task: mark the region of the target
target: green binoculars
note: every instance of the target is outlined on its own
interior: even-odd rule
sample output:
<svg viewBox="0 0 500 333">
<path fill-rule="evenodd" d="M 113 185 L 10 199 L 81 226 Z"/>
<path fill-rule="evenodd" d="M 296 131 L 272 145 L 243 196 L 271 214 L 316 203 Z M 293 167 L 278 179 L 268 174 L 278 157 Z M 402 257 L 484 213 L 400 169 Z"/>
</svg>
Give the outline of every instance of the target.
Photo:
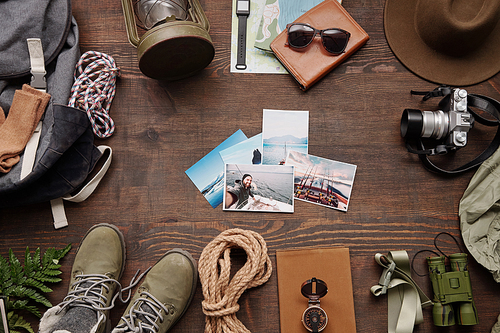
<svg viewBox="0 0 500 333">
<path fill-rule="evenodd" d="M 427 258 L 428 268 L 434 294 L 433 321 L 436 326 L 450 326 L 455 324 L 464 325 L 474 325 L 478 323 L 478 317 L 477 312 L 472 295 L 472 290 L 468 268 L 467 258 L 467 254 L 463 253 L 449 255 L 451 270 L 447 273 L 445 263 L 445 256 Z"/>
</svg>

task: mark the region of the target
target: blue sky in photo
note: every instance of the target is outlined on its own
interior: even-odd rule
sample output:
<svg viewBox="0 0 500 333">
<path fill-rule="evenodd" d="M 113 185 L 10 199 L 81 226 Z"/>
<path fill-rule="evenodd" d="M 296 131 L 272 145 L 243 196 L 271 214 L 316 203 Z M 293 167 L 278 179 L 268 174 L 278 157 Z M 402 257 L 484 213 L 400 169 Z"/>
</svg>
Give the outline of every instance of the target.
<svg viewBox="0 0 500 333">
<path fill-rule="evenodd" d="M 233 146 L 221 151 L 220 154 L 225 164 L 252 164 L 253 153 L 254 149 L 258 149 L 262 155 L 262 134 L 258 134 L 254 136 Z"/>
<path fill-rule="evenodd" d="M 224 171 L 225 165 L 219 153 L 221 151 L 247 139 L 246 135 L 240 129 L 218 146 L 187 170 L 185 172 L 198 189 L 201 191 L 222 173 L 223 175 Z"/>
</svg>

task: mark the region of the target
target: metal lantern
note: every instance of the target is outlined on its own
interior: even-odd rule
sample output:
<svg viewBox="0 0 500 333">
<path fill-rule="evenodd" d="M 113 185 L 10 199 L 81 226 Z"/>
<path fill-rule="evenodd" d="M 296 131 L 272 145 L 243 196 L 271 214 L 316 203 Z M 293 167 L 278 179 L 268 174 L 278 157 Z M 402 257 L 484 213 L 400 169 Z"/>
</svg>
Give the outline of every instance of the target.
<svg viewBox="0 0 500 333">
<path fill-rule="evenodd" d="M 184 78 L 192 75 L 206 67 L 213 59 L 215 52 L 209 33 L 209 23 L 198 0 L 139 0 L 134 3 L 130 0 L 122 0 L 122 4 L 128 38 L 130 43 L 137 48 L 139 67 L 142 73 L 151 78 L 163 80 L 175 80 Z M 135 14 L 140 24 L 147 30 L 139 39 L 136 25 Z"/>
</svg>

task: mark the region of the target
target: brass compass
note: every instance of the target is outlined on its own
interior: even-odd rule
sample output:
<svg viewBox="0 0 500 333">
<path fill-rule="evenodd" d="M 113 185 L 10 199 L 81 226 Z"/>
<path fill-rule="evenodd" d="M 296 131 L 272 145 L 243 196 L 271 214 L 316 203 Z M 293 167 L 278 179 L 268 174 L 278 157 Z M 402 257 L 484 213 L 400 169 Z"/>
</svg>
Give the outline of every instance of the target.
<svg viewBox="0 0 500 333">
<path fill-rule="evenodd" d="M 304 282 L 301 287 L 301 292 L 304 297 L 308 298 L 308 308 L 304 312 L 302 316 L 302 322 L 305 328 L 310 332 L 317 333 L 322 331 L 326 326 L 328 322 L 328 317 L 325 311 L 320 306 L 320 298 L 326 295 L 328 291 L 326 283 L 314 277 L 313 278 Z"/>
</svg>

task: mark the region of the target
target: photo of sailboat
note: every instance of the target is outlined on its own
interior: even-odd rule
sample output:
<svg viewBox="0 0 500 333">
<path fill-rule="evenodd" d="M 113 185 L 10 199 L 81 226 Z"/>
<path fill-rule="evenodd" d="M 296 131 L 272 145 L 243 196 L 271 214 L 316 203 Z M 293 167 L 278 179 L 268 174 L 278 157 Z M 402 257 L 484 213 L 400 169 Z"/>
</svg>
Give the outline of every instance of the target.
<svg viewBox="0 0 500 333">
<path fill-rule="evenodd" d="M 285 165 L 289 165 L 294 166 L 295 170 L 294 181 L 294 198 L 313 203 L 338 210 L 347 211 L 356 169 L 355 165 L 330 160 L 290 150 Z"/>
</svg>

